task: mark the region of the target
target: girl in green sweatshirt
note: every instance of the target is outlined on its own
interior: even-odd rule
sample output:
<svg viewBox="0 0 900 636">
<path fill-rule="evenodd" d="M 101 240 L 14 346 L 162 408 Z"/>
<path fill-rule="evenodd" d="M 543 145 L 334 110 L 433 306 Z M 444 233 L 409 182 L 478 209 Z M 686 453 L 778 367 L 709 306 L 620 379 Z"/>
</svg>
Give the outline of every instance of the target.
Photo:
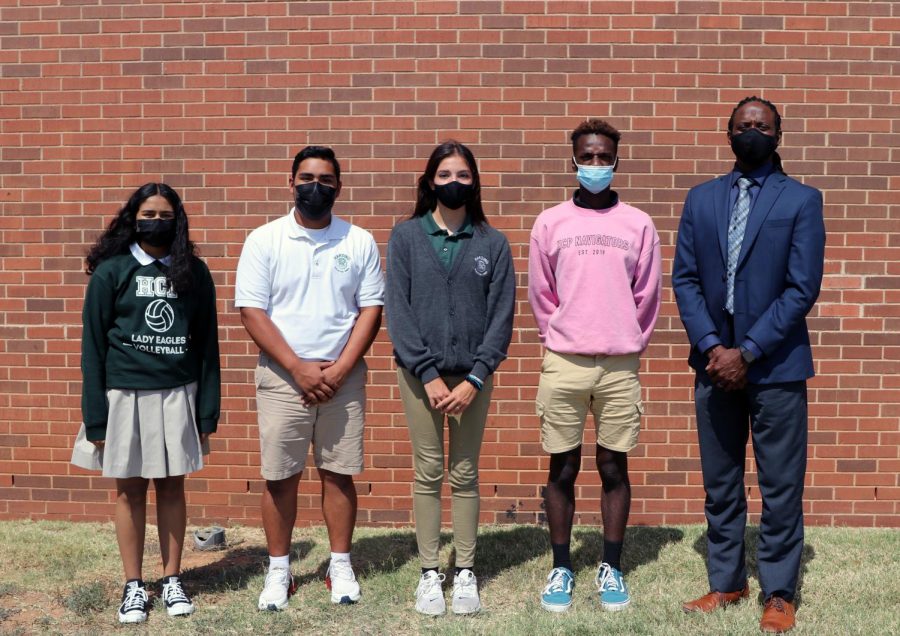
<svg viewBox="0 0 900 636">
<path fill-rule="evenodd" d="M 178 578 L 186 525 L 184 475 L 203 468 L 203 455 L 208 453 L 208 436 L 215 431 L 219 415 L 220 377 L 214 283 L 206 266 L 194 253 L 184 207 L 178 194 L 166 184 L 149 183 L 135 191 L 86 256 L 89 281 L 83 311 L 82 358 L 82 427 L 75 442 L 72 463 L 116 479 L 116 532 L 126 580 L 118 617 L 121 624 L 146 621 L 148 600 L 141 574 L 146 520 L 146 494 L 152 478 L 157 496 L 157 519 L 164 574 L 162 598 L 169 616 L 189 615 L 195 609 Z"/>
</svg>

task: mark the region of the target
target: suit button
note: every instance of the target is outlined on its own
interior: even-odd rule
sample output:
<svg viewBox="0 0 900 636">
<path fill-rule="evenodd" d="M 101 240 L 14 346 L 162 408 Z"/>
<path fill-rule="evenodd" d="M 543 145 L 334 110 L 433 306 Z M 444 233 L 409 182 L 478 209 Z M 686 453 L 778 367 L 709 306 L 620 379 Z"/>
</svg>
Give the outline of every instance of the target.
<svg viewBox="0 0 900 636">
<path fill-rule="evenodd" d="M 727 275 L 725 274 L 722 275 L 722 280 L 723 282 L 727 281 Z"/>
</svg>

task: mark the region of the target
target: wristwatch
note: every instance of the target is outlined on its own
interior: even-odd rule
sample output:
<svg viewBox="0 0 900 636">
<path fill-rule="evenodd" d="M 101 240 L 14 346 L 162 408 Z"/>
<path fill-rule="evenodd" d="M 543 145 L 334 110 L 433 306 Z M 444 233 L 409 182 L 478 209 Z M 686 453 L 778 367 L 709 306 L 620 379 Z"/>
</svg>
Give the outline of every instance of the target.
<svg viewBox="0 0 900 636">
<path fill-rule="evenodd" d="M 739 346 L 741 355 L 743 359 L 748 365 L 753 363 L 756 359 L 756 357 L 752 351 L 744 346 Z"/>
</svg>

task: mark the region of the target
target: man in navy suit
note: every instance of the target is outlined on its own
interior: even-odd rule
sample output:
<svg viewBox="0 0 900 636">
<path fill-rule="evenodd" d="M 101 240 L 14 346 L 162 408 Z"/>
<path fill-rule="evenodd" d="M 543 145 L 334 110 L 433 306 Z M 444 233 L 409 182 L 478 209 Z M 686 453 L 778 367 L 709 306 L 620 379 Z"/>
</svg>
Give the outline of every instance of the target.
<svg viewBox="0 0 900 636">
<path fill-rule="evenodd" d="M 763 505 L 758 552 L 759 579 L 766 606 L 759 626 L 763 632 L 784 632 L 794 627 L 794 602 L 803 544 L 802 498 L 807 454 L 807 379 L 814 375 L 809 336 L 805 319 L 819 293 L 823 272 L 825 236 L 821 192 L 785 175 L 776 149 L 781 138 L 781 118 L 773 104 L 756 96 L 741 100 L 729 118 L 727 136 L 737 160 L 731 172 L 692 188 L 687 195 L 679 227 L 672 279 L 680 316 L 691 344 L 689 363 L 696 372 L 695 399 L 708 528 L 708 573 L 710 593 L 682 605 L 685 611 L 709 612 L 745 598 L 749 592 L 745 562 L 744 539 L 747 511 L 744 483 L 745 447 L 750 430 Z"/>
</svg>

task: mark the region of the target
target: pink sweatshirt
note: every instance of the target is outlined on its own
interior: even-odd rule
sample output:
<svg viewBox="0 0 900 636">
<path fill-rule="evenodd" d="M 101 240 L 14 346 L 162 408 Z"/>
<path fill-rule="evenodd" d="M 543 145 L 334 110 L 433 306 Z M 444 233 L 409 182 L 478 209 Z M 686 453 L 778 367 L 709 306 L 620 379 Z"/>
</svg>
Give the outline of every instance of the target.
<svg viewBox="0 0 900 636">
<path fill-rule="evenodd" d="M 659 313 L 661 298 L 661 264 L 660 241 L 651 218 L 641 210 L 620 202 L 608 209 L 592 210 L 578 207 L 570 200 L 542 212 L 537 218 L 531 233 L 529 261 L 529 301 L 544 345 L 554 352 L 587 355 L 621 355 L 641 352 L 647 347 Z"/>
</svg>

